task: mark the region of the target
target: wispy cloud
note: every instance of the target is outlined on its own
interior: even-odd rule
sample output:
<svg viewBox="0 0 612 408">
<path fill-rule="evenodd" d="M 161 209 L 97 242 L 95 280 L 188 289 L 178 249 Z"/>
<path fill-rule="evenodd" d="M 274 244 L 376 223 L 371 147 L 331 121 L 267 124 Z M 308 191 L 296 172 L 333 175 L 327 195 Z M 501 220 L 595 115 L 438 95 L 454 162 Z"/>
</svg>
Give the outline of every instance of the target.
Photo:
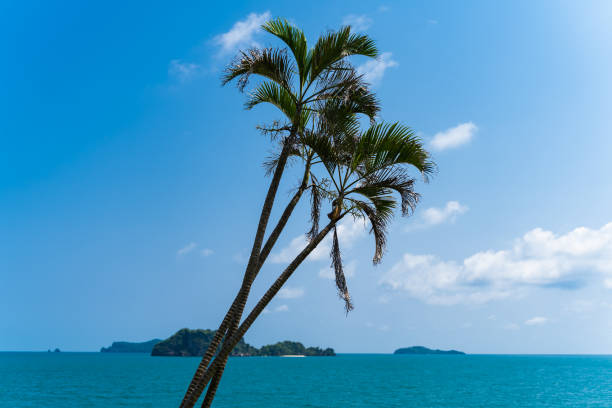
<svg viewBox="0 0 612 408">
<path fill-rule="evenodd" d="M 357 67 L 357 72 L 364 76 L 365 81 L 374 85 L 379 84 L 383 79 L 385 72 L 388 68 L 395 67 L 399 65 L 396 61 L 392 59 L 392 53 L 388 52 L 384 52 L 376 59 L 367 61 L 363 64 Z"/>
<path fill-rule="evenodd" d="M 471 122 L 463 123 L 456 126 L 435 134 L 431 142 L 431 147 L 435 150 L 440 151 L 457 147 L 465 144 L 471 141 L 478 128 L 475 124 Z"/>
<path fill-rule="evenodd" d="M 197 245 L 195 242 L 191 242 L 177 251 L 177 255 L 179 256 L 183 256 L 189 253 L 195 249 Z"/>
<path fill-rule="evenodd" d="M 342 23 L 344 25 L 350 25 L 354 31 L 363 31 L 369 28 L 372 24 L 372 19 L 365 15 L 359 15 L 351 14 L 344 17 Z"/>
<path fill-rule="evenodd" d="M 406 253 L 401 261 L 395 264 L 380 280 L 381 285 L 393 291 L 400 291 L 428 303 L 437 304 L 480 303 L 512 296 L 520 296 L 527 288 L 562 288 L 575 291 L 590 281 L 605 286 L 608 279 L 612 279 L 612 222 L 598 229 L 577 228 L 563 235 L 558 235 L 540 228 L 533 229 L 517 240 L 511 248 L 498 251 L 489 250 L 476 253 L 460 262 L 442 260 L 433 255 L 415 255 Z"/>
<path fill-rule="evenodd" d="M 213 44 L 214 44 L 220 47 L 220 54 L 227 54 L 235 51 L 239 48 L 245 46 L 254 46 L 258 45 L 254 38 L 257 33 L 261 30 L 261 25 L 270 19 L 271 15 L 269 11 L 260 14 L 254 13 L 249 14 L 246 19 L 236 22 L 228 32 L 218 35 L 213 38 Z"/>
<path fill-rule="evenodd" d="M 289 307 L 287 305 L 283 304 L 284 305 L 280 305 L 273 310 L 276 312 L 285 312 L 289 311 Z"/>
<path fill-rule="evenodd" d="M 459 203 L 458 201 L 448 201 L 445 206 L 441 208 L 433 207 L 428 208 L 423 211 L 422 215 L 423 219 L 427 225 L 437 225 L 446 222 L 454 222 L 457 217 L 458 216 L 468 211 L 468 207 Z"/>
<path fill-rule="evenodd" d="M 299 298 L 303 296 L 304 294 L 304 289 L 300 287 L 293 288 L 289 287 L 285 287 L 287 288 L 283 288 L 278 292 L 277 296 L 282 299 L 290 299 Z"/>
<path fill-rule="evenodd" d="M 169 77 L 173 78 L 179 82 L 183 83 L 188 81 L 192 79 L 201 72 L 201 66 L 198 64 L 190 62 L 186 62 L 179 59 L 175 59 L 170 62 L 168 69 L 168 73 Z"/>
<path fill-rule="evenodd" d="M 214 254 L 214 252 L 213 250 L 208 248 L 203 248 L 205 249 L 200 250 L 200 254 L 204 257 L 207 257 L 213 254 Z"/>
<path fill-rule="evenodd" d="M 538 317 L 534 317 L 525 321 L 525 325 L 533 326 L 536 325 L 540 325 L 544 324 L 548 322 L 548 319 L 544 317 L 536 316 Z"/>
</svg>

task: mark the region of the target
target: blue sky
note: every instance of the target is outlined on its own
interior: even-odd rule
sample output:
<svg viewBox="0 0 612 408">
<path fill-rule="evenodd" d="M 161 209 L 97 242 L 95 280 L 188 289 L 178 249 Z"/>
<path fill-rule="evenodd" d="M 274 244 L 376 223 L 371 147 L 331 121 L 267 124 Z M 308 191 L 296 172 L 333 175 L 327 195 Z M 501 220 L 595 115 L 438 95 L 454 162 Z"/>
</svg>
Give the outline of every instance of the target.
<svg viewBox="0 0 612 408">
<path fill-rule="evenodd" d="M 346 352 L 389 352 L 401 346 L 420 345 L 487 353 L 612 353 L 612 215 L 610 211 L 612 153 L 612 6 L 606 1 L 570 2 L 312 2 L 301 8 L 289 2 L 248 1 L 228 7 L 200 2 L 107 2 L 95 4 L 3 1 L 0 6 L 0 50 L 5 57 L 0 67 L 0 283 L 0 350 L 95 350 L 116 340 L 140 341 L 166 336 L 183 327 L 215 328 L 238 287 L 268 180 L 261 165 L 272 145 L 254 127 L 276 117 L 273 109 L 242 110 L 244 98 L 233 86 L 220 87 L 219 73 L 240 46 L 277 44 L 255 28 L 269 16 L 283 16 L 303 27 L 312 42 L 321 32 L 349 23 L 375 38 L 383 54 L 378 61 L 354 60 L 373 84 L 383 103 L 382 120 L 402 121 L 422 134 L 440 169 L 430 183 L 416 186 L 424 196 L 413 218 L 396 217 L 382 265 L 372 266 L 373 241 L 361 225 L 345 224 L 340 231 L 355 309 L 346 317 L 329 274 L 325 247 L 306 262 L 245 338 L 255 346 L 289 338 Z M 303 238 L 309 211 L 301 204 L 252 293 L 261 295 Z M 299 174 L 297 166 L 284 179 L 278 203 L 285 201 Z"/>
</svg>

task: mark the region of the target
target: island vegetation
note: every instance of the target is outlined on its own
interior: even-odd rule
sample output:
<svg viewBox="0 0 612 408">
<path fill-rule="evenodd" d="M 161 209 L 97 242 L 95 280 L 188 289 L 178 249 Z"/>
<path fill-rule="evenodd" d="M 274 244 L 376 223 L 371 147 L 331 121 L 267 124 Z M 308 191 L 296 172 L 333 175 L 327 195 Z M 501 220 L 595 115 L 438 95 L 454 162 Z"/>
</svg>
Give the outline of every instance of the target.
<svg viewBox="0 0 612 408">
<path fill-rule="evenodd" d="M 185 328 L 179 331 L 167 339 L 155 344 L 151 352 L 152 356 L 203 356 L 215 335 L 215 330 L 201 330 L 203 329 L 192 330 Z M 237 344 L 230 355 L 234 357 L 241 356 L 274 356 L 293 355 L 316 356 L 335 356 L 334 350 L 330 348 L 324 349 L 317 347 L 306 347 L 300 342 L 285 341 L 270 345 L 265 345 L 259 349 L 250 345 L 241 339 Z"/>
<path fill-rule="evenodd" d="M 100 352 L 107 353 L 151 353 L 155 345 L 162 341 L 161 339 L 154 339 L 144 342 L 127 342 L 123 341 L 113 342 L 110 347 L 102 347 Z"/>
<path fill-rule="evenodd" d="M 440 355 L 465 355 L 465 353 L 460 351 L 454 350 L 446 350 L 430 349 L 426 347 L 420 346 L 411 346 L 413 347 L 401 348 L 396 350 L 393 354 L 414 355 L 429 355 L 433 354 Z"/>
</svg>

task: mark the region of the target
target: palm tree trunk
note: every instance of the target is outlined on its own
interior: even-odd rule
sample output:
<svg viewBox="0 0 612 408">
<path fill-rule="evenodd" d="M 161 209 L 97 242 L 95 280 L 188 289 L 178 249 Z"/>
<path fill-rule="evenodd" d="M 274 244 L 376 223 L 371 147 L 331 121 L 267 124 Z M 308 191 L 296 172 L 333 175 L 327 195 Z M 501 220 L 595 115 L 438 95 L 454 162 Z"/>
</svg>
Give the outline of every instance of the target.
<svg viewBox="0 0 612 408">
<path fill-rule="evenodd" d="M 285 210 L 282 216 L 263 249 L 260 258 L 260 264 L 251 281 L 252 283 L 268 255 L 273 245 L 284 227 L 303 192 L 307 187 L 309 178 L 311 162 L 311 157 L 309 157 L 306 164 L 304 174 L 301 185 Z M 212 403 L 225 368 L 229 354 L 220 364 L 220 366 L 215 373 L 207 390 L 202 406 L 209 407 Z M 232 323 L 231 323 L 226 335 L 228 338 L 232 336 L 238 328 L 241 316 L 234 315 Z M 268 243 L 273 243 L 269 247 Z"/>
<path fill-rule="evenodd" d="M 251 312 L 237 330 L 231 337 L 225 339 L 221 350 L 204 375 L 201 382 L 197 386 L 200 394 L 219 369 L 224 369 L 228 357 L 235 346 L 270 302 L 297 268 L 303 261 L 323 239 L 342 217 L 333 220 L 313 239 L 309 243 L 287 267 L 263 296 Z M 212 402 L 217 388 L 208 393 L 202 406 L 208 408 Z"/>
<path fill-rule="evenodd" d="M 180 406 L 182 408 L 193 408 L 202 391 L 197 385 L 201 379 L 224 336 L 233 334 L 227 331 L 228 327 L 234 331 L 239 323 L 250 291 L 250 287 L 278 238 L 307 185 L 310 168 L 310 159 L 307 163 L 301 186 L 285 209 L 275 228 L 270 235 L 264 247 L 260 252 L 261 246 L 275 197 L 288 157 L 289 149 L 296 132 L 291 132 L 283 148 L 264 203 L 252 251 L 244 276 L 242 285 L 235 299 L 205 353 L 197 369 Z M 253 256 L 256 250 L 258 256 Z M 235 320 L 236 324 L 231 325 Z"/>
</svg>

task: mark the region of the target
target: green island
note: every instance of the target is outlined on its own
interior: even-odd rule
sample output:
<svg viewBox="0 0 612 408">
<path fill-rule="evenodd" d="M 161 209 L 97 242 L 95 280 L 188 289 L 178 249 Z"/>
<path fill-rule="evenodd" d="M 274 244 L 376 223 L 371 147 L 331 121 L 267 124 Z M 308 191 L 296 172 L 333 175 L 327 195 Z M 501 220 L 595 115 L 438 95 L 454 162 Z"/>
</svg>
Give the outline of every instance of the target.
<svg viewBox="0 0 612 408">
<path fill-rule="evenodd" d="M 115 342 L 108 348 L 102 348 L 100 352 L 137 353 L 149 353 L 153 356 L 202 356 L 208 347 L 215 334 L 215 330 L 201 329 L 192 330 L 185 328 L 180 330 L 165 340 L 155 339 L 143 343 Z M 333 348 L 305 347 L 301 342 L 284 341 L 258 348 L 250 345 L 241 339 L 236 345 L 230 355 L 234 357 L 263 356 L 286 356 L 290 355 L 301 356 L 336 356 Z"/>
<path fill-rule="evenodd" d="M 124 342 L 126 341 L 113 342 L 110 347 L 102 347 L 100 352 L 107 353 L 151 353 L 155 345 L 162 341 L 161 339 L 154 339 L 149 341 L 143 342 Z"/>
<path fill-rule="evenodd" d="M 426 347 L 420 346 L 411 346 L 413 347 L 402 348 L 395 350 L 393 354 L 414 355 L 429 355 L 433 354 L 440 355 L 465 355 L 466 353 L 460 351 L 454 350 L 446 350 L 430 349 Z"/>
</svg>

